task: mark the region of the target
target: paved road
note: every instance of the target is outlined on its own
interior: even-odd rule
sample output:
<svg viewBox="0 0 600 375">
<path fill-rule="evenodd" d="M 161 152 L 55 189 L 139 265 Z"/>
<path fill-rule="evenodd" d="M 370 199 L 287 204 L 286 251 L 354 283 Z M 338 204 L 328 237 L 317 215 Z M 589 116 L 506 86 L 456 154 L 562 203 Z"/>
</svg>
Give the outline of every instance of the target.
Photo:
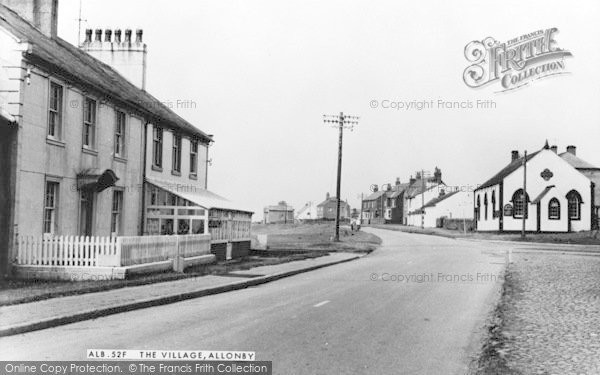
<svg viewBox="0 0 600 375">
<path fill-rule="evenodd" d="M 384 245 L 373 253 L 359 260 L 303 274 L 253 288 L 157 307 L 135 311 L 0 339 L 1 359 L 84 359 L 86 348 L 209 350 L 242 350 L 257 351 L 257 360 L 273 360 L 274 374 L 462 374 L 479 348 L 486 318 L 496 303 L 501 284 L 497 280 L 497 275 L 501 275 L 505 265 L 504 244 L 486 244 L 415 234 L 369 229 L 383 239 Z"/>
</svg>

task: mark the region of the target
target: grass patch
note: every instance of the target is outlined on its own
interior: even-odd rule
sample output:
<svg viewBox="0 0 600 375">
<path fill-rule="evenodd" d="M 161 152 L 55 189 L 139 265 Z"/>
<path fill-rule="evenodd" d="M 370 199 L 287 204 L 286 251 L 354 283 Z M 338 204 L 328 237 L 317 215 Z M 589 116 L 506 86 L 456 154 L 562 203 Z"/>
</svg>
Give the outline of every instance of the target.
<svg viewBox="0 0 600 375">
<path fill-rule="evenodd" d="M 375 235 L 362 231 L 352 232 L 349 227 L 344 226 L 340 228 L 340 241 L 334 243 L 333 238 L 335 230 L 335 224 L 332 222 L 329 223 L 301 224 L 254 224 L 251 231 L 255 234 L 268 234 L 268 245 L 270 250 L 308 250 L 334 252 L 338 251 L 343 252 L 370 252 L 377 248 L 381 243 L 381 239 Z"/>
</svg>

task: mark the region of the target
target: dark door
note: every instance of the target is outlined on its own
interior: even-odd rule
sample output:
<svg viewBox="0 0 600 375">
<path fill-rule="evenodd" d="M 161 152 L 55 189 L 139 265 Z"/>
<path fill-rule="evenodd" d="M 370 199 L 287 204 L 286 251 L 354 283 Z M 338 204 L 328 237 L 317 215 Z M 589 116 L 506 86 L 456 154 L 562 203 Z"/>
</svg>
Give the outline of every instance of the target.
<svg viewBox="0 0 600 375">
<path fill-rule="evenodd" d="M 79 229 L 80 235 L 85 236 L 91 236 L 92 234 L 93 217 L 94 203 L 94 192 L 88 189 L 81 190 L 80 205 L 80 222 Z"/>
</svg>

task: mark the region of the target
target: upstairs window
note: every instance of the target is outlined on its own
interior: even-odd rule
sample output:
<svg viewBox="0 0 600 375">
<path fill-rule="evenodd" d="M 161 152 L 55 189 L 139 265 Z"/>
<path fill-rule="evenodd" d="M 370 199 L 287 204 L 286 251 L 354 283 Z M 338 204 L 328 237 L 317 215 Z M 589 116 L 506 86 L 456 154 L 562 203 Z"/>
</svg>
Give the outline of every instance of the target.
<svg viewBox="0 0 600 375">
<path fill-rule="evenodd" d="M 198 141 L 196 140 L 191 140 L 190 143 L 190 174 L 195 175 L 197 174 L 198 154 Z"/>
<path fill-rule="evenodd" d="M 48 129 L 48 136 L 59 140 L 61 131 L 62 121 L 63 95 L 63 87 L 51 81 L 50 85 L 49 106 Z"/>
<path fill-rule="evenodd" d="M 172 170 L 175 172 L 181 172 L 181 151 L 182 139 L 180 134 L 174 133 L 173 136 L 172 160 Z"/>
<path fill-rule="evenodd" d="M 566 195 L 568 203 L 568 215 L 569 219 L 574 220 L 580 220 L 581 216 L 581 207 L 582 199 L 580 194 L 576 190 L 572 190 Z"/>
<path fill-rule="evenodd" d="M 96 117 L 96 101 L 90 98 L 85 98 L 84 105 L 84 111 L 83 134 L 83 146 L 89 148 L 95 148 Z"/>
<path fill-rule="evenodd" d="M 560 203 L 557 198 L 553 198 L 549 201 L 548 208 L 548 219 L 553 220 L 560 220 Z"/>
<path fill-rule="evenodd" d="M 118 157 L 125 157 L 125 140 L 126 118 L 126 114 L 121 111 L 116 111 L 115 131 L 114 148 L 114 155 Z"/>
<path fill-rule="evenodd" d="M 163 135 L 163 128 L 154 126 L 153 131 L 153 166 L 160 168 L 162 167 Z"/>
</svg>

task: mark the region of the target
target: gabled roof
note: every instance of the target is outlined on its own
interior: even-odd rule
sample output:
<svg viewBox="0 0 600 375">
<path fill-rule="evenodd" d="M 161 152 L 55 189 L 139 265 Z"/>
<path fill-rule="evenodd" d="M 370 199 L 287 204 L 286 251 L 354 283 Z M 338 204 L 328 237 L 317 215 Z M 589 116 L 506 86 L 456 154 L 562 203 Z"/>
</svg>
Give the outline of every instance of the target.
<svg viewBox="0 0 600 375">
<path fill-rule="evenodd" d="M 376 192 L 374 192 L 362 200 L 365 201 L 369 201 L 378 199 L 387 192 L 385 191 L 380 190 Z"/>
<path fill-rule="evenodd" d="M 542 191 L 531 203 L 534 204 L 538 204 L 551 189 L 555 187 L 555 185 L 550 185 L 546 187 Z"/>
<path fill-rule="evenodd" d="M 52 38 L 45 35 L 32 25 L 6 6 L 0 4 L 0 27 L 5 28 L 21 40 L 30 43 L 30 48 L 25 54 L 26 59 L 32 63 L 46 68 L 70 81 L 79 85 L 91 92 L 97 92 L 101 94 L 107 99 L 132 109 L 155 124 L 175 129 L 197 137 L 207 142 L 212 140 L 212 137 L 203 132 L 179 116 L 153 96 L 137 87 L 108 65 L 101 62 L 90 55 L 58 37 Z"/>
<path fill-rule="evenodd" d="M 427 184 L 433 180 L 431 179 L 418 179 L 406 189 L 406 196 L 409 198 L 413 198 L 423 193 L 424 192 L 444 184 L 442 180 L 433 186 Z"/>
<path fill-rule="evenodd" d="M 396 198 L 402 194 L 403 192 L 407 190 L 410 185 L 409 183 L 404 183 L 402 184 L 396 185 L 394 186 L 392 191 L 391 194 L 387 195 L 391 198 Z"/>
<path fill-rule="evenodd" d="M 569 152 L 565 152 L 558 155 L 572 166 L 577 169 L 595 169 L 600 170 L 600 168 L 597 167 L 585 161 Z"/>
<path fill-rule="evenodd" d="M 328 203 L 336 203 L 337 202 L 337 198 L 335 197 L 330 197 L 317 205 L 317 207 L 320 207 L 325 205 Z M 347 202 L 342 200 L 340 202 L 340 206 L 347 205 Z"/>
<path fill-rule="evenodd" d="M 439 196 L 431 200 L 422 207 L 423 208 L 425 208 L 432 207 L 446 199 L 458 193 L 459 192 L 458 190 L 456 191 L 450 192 Z"/>
<path fill-rule="evenodd" d="M 496 185 L 503 181 L 503 179 L 522 166 L 524 156 L 515 160 L 510 163 L 499 172 L 491 178 L 485 182 L 475 189 L 475 191 Z M 528 155 L 527 156 L 527 161 L 531 160 L 534 157 L 538 154 L 541 150 Z"/>
</svg>

